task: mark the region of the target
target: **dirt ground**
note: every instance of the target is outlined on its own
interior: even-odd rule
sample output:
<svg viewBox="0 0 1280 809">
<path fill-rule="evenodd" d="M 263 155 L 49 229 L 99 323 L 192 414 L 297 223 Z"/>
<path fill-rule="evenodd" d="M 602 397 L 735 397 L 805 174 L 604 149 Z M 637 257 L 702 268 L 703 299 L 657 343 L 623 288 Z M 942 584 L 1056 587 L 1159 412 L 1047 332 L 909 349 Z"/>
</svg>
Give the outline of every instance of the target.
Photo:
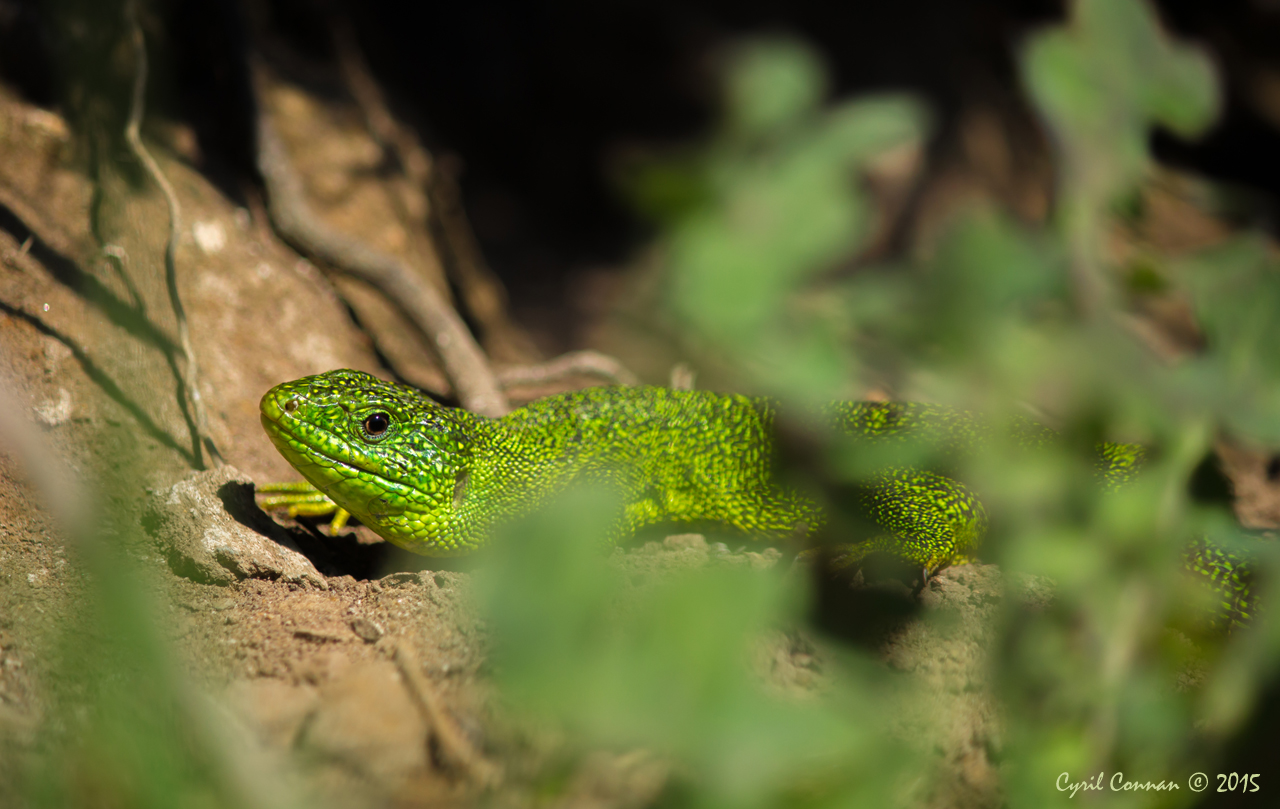
<svg viewBox="0 0 1280 809">
<path fill-rule="evenodd" d="M 190 436 L 172 370 L 174 324 L 162 281 L 165 204 L 144 179 L 107 176 L 97 236 L 90 229 L 93 190 L 61 120 L 0 90 L 0 375 L 51 451 L 85 476 L 143 481 L 137 488 L 106 487 L 116 507 L 135 521 L 124 541 L 156 590 L 162 628 L 190 677 L 215 698 L 252 751 L 293 774 L 299 789 L 338 806 L 474 805 L 639 806 L 661 793 L 667 769 L 642 751 L 599 754 L 574 763 L 571 774 L 550 799 L 536 787 L 555 747 L 528 738 L 504 723 L 488 683 L 484 628 L 474 615 L 466 564 L 445 566 L 395 551 L 362 530 L 329 539 L 318 522 L 274 521 L 244 503 L 247 482 L 297 479 L 260 429 L 256 405 L 265 390 L 282 381 L 345 366 L 386 375 L 381 357 L 392 359 L 407 380 L 441 393 L 448 384 L 393 309 L 346 281 L 346 305 L 319 271 L 275 238 L 256 202 L 239 208 L 188 164 L 179 130 L 160 161 L 181 197 L 185 224 L 176 257 L 213 438 L 231 471 L 193 474 Z M 884 665 L 928 689 L 932 699 L 903 705 L 901 734 L 935 738 L 939 779 L 920 797 L 926 806 L 982 806 L 998 804 L 999 721 L 984 673 L 984 649 L 1004 586 L 996 567 L 965 565 L 942 572 L 922 593 L 923 616 L 895 628 L 878 646 Z M 40 734 L 57 620 L 84 599 L 85 576 L 15 458 L 0 454 L 0 745 L 0 804 L 13 800 L 18 769 Z M 283 135 L 292 143 L 320 214 L 391 252 L 410 257 L 416 249 L 376 171 L 377 151 L 351 110 L 322 104 L 298 90 L 280 89 L 274 102 L 291 111 Z M 686 565 L 789 565 L 776 551 L 719 549 L 694 536 L 677 536 L 631 549 L 619 562 L 642 572 Z M 1280 523 L 1280 492 L 1263 453 L 1223 447 L 1243 520 L 1257 526 Z M 1147 238 L 1187 249 L 1221 239 L 1225 229 L 1206 217 L 1188 214 L 1175 189 L 1154 188 Z M 821 685 L 822 644 L 801 634 L 769 640 L 761 669 L 783 688 L 812 689 Z M 230 538 L 200 550 L 192 531 L 220 531 Z M 1030 602 L 1051 597 L 1044 582 L 1026 582 Z M 182 522 L 195 504 L 216 514 Z M 1177 306 L 1152 317 L 1177 322 Z"/>
</svg>

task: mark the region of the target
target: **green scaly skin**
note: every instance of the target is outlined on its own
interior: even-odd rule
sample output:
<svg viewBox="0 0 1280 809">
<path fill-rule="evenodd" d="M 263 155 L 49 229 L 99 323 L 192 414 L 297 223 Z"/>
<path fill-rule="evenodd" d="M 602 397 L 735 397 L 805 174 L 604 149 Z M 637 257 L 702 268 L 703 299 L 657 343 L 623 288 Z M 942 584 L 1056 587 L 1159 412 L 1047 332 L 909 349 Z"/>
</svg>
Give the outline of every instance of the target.
<svg viewBox="0 0 1280 809">
<path fill-rule="evenodd" d="M 412 389 L 351 370 L 339 370 L 275 386 L 261 399 L 261 422 L 278 450 L 312 485 L 385 539 L 411 552 L 432 556 L 460 556 L 480 546 L 498 524 L 526 514 L 574 481 L 595 480 L 616 488 L 624 504 L 615 539 L 657 524 L 717 524 L 766 539 L 802 538 L 822 529 L 826 517 L 814 501 L 774 480 L 775 453 L 772 404 L 742 396 L 647 387 L 592 388 L 538 400 L 496 420 L 444 407 Z M 854 563 L 875 552 L 889 553 L 932 574 L 949 564 L 967 560 L 980 544 L 988 522 L 981 502 L 967 487 L 946 475 L 925 469 L 887 466 L 869 477 L 859 488 L 855 505 L 880 532 L 843 550 L 843 563 Z M 965 413 L 925 404 L 848 402 L 832 405 L 825 414 L 830 423 L 861 446 L 906 449 L 914 443 L 942 460 L 981 448 L 998 439 L 992 426 Z M 1251 607 L 1247 567 L 1232 555 L 1201 541 L 1188 550 L 1187 566 L 1207 576 L 1222 597 L 1224 614 L 1232 621 L 1247 619 Z M 1141 446 L 1105 442 L 1098 449 L 1098 472 L 1105 486 L 1115 488 L 1131 478 L 1142 462 Z M 1041 446 L 1056 440 L 1054 432 L 1027 419 L 1003 426 L 1021 446 Z"/>
</svg>

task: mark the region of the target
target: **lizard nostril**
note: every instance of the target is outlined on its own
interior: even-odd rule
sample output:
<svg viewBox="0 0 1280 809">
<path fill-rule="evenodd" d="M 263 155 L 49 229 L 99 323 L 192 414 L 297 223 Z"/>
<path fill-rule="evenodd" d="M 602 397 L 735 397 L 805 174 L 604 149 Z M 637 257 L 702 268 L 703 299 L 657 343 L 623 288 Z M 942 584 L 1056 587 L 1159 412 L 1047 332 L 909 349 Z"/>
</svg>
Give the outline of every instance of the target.
<svg viewBox="0 0 1280 809">
<path fill-rule="evenodd" d="M 292 413 L 296 411 L 298 407 L 297 399 L 292 399 L 292 398 L 283 404 L 283 409 L 288 413 Z"/>
</svg>

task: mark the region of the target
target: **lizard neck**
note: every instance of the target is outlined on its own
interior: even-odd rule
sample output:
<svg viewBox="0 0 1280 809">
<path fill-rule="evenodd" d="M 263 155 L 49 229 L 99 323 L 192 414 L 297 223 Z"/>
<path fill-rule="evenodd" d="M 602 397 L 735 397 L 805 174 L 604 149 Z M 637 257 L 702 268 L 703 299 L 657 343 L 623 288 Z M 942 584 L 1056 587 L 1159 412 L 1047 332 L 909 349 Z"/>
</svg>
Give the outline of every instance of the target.
<svg viewBox="0 0 1280 809">
<path fill-rule="evenodd" d="M 526 513 L 548 494 L 559 489 L 577 454 L 574 449 L 563 447 L 558 452 L 550 443 L 547 429 L 533 429 L 520 418 L 489 419 L 456 410 L 463 437 L 455 465 L 454 485 L 448 502 L 441 503 L 449 515 L 449 531 L 461 546 L 472 547 L 486 540 L 495 525 Z"/>
</svg>

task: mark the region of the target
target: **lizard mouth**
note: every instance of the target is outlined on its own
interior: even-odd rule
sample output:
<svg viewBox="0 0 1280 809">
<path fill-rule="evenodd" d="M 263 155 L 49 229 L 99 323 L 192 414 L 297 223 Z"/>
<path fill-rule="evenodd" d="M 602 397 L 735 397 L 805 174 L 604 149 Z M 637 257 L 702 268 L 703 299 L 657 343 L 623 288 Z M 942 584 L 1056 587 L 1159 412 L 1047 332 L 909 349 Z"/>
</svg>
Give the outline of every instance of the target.
<svg viewBox="0 0 1280 809">
<path fill-rule="evenodd" d="M 272 443 L 285 459 L 318 488 L 327 493 L 335 481 L 321 482 L 318 475 L 308 473 L 309 469 L 316 468 L 332 470 L 338 467 L 346 469 L 352 474 L 356 474 L 359 470 L 346 462 L 321 451 L 301 437 L 297 431 L 289 429 L 289 425 L 272 419 L 264 412 L 260 416 L 263 427 Z"/>
<path fill-rule="evenodd" d="M 305 420 L 295 415 L 307 403 L 305 395 L 296 392 L 273 387 L 260 401 L 260 420 L 271 441 L 286 459 L 308 477 L 303 467 L 318 467 L 331 470 L 341 469 L 347 473 L 343 477 L 370 476 L 387 484 L 395 483 L 381 466 L 360 457 L 359 453 L 353 451 L 348 441 L 329 428 Z M 312 480 L 321 490 L 326 488 Z"/>
<path fill-rule="evenodd" d="M 353 457 L 346 441 L 332 431 L 292 415 L 300 405 L 287 406 L 302 401 L 297 395 L 274 396 L 271 391 L 261 402 L 260 419 L 266 433 L 281 455 L 318 489 L 355 516 L 371 526 L 385 519 L 404 513 L 408 505 L 404 485 L 386 476 L 383 471 Z M 324 444 L 340 449 L 324 450 Z"/>
</svg>

